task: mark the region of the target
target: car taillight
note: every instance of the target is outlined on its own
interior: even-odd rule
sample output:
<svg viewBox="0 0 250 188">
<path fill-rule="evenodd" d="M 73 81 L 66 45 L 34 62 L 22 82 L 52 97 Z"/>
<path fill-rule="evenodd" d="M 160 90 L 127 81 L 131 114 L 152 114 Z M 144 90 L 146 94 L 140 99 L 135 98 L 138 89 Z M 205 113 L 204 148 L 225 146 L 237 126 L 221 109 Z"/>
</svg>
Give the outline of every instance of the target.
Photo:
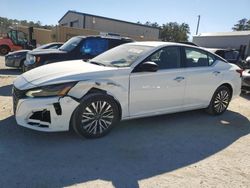
<svg viewBox="0 0 250 188">
<path fill-rule="evenodd" d="M 242 77 L 243 71 L 242 69 L 237 69 L 236 72 L 237 72 L 241 75 L 239 76 Z"/>
</svg>

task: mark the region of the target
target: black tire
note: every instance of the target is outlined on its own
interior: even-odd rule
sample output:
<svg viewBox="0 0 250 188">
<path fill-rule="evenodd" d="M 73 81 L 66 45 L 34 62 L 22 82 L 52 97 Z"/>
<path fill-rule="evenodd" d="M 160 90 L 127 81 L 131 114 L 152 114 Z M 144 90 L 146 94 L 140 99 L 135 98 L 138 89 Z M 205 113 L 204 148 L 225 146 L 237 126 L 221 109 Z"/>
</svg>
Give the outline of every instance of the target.
<svg viewBox="0 0 250 188">
<path fill-rule="evenodd" d="M 97 94 L 92 94 L 88 95 L 82 99 L 80 104 L 74 112 L 72 118 L 72 126 L 75 132 L 81 136 L 85 137 L 86 138 L 99 138 L 104 136 L 110 132 L 110 131 L 119 120 L 119 110 L 117 105 L 113 98 L 109 95 L 96 93 Z"/>
<path fill-rule="evenodd" d="M 10 52 L 10 48 L 8 46 L 4 45 L 3 45 L 1 46 L 0 47 L 0 55 L 5 55 L 9 53 Z"/>
<path fill-rule="evenodd" d="M 207 109 L 206 110 L 209 114 L 216 115 L 220 115 L 224 113 L 227 109 L 231 99 L 232 94 L 230 89 L 228 87 L 224 86 L 220 86 L 215 92 L 213 96 Z"/>
</svg>

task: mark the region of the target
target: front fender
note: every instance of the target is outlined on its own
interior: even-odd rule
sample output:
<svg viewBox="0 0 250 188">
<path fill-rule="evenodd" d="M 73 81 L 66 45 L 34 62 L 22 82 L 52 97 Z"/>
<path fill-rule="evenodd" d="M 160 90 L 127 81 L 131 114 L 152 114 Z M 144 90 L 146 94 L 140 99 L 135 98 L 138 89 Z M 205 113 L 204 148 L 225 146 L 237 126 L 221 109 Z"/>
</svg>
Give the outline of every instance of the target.
<svg viewBox="0 0 250 188">
<path fill-rule="evenodd" d="M 78 99 L 80 99 L 87 94 L 90 90 L 94 88 L 99 89 L 104 91 L 108 94 L 113 97 L 120 103 L 122 110 L 121 118 L 123 118 L 129 116 L 128 105 L 128 89 L 129 85 L 128 82 L 120 82 L 109 79 L 97 79 L 93 80 L 87 80 L 78 82 L 69 92 L 68 95 L 69 95 Z"/>
</svg>

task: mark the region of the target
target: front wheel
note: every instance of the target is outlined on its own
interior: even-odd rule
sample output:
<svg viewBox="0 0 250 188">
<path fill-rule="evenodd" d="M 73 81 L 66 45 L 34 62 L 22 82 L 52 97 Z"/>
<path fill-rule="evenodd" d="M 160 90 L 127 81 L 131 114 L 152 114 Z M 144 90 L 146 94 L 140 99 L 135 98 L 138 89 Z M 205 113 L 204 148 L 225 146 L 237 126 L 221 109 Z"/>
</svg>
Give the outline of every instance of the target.
<svg viewBox="0 0 250 188">
<path fill-rule="evenodd" d="M 231 92 L 229 88 L 225 86 L 220 86 L 215 92 L 210 103 L 210 104 L 207 109 L 207 112 L 213 115 L 219 115 L 224 113 L 227 109 L 230 102 L 232 93 Z"/>
<path fill-rule="evenodd" d="M 119 120 L 119 111 L 116 103 L 112 97 L 104 94 L 90 94 L 84 98 L 74 113 L 72 119 L 73 117 L 72 125 L 75 132 L 84 137 L 89 138 L 98 138 L 106 135 L 114 126 Z"/>
</svg>

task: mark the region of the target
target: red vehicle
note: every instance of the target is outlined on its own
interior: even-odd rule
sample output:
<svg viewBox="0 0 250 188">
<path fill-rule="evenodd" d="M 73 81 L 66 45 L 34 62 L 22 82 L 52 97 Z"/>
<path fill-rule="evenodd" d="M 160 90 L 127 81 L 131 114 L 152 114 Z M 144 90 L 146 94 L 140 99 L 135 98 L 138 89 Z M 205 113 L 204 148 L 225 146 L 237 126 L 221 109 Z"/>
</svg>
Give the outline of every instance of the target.
<svg viewBox="0 0 250 188">
<path fill-rule="evenodd" d="M 0 38 L 0 55 L 5 55 L 9 53 L 10 51 L 14 51 L 28 48 L 29 50 L 30 46 L 28 44 L 27 36 L 24 32 L 13 29 L 11 29 L 7 34 L 7 36 L 2 38 Z"/>
</svg>

